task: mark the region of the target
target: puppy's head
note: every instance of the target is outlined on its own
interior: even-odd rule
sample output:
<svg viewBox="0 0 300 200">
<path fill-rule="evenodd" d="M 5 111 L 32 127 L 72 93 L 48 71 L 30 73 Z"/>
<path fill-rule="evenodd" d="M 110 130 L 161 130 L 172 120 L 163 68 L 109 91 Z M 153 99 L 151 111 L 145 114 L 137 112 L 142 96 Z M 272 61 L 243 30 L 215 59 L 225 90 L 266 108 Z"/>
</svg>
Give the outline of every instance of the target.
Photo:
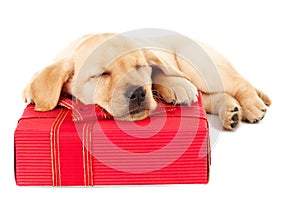
<svg viewBox="0 0 300 200">
<path fill-rule="evenodd" d="M 149 116 L 150 112 L 156 108 L 156 103 L 153 98 L 151 88 L 152 84 L 151 77 L 152 69 L 147 63 L 142 53 L 138 51 L 125 54 L 114 61 L 108 66 L 103 66 L 96 63 L 93 65 L 79 67 L 75 67 L 73 62 L 62 60 L 54 64 L 47 67 L 42 71 L 37 73 L 25 89 L 23 95 L 26 102 L 31 102 L 35 104 L 35 109 L 41 111 L 47 111 L 55 108 L 62 93 L 73 95 L 85 104 L 97 104 L 109 112 L 116 120 L 125 120 L 130 121 L 143 119 Z"/>
<path fill-rule="evenodd" d="M 41 111 L 51 110 L 55 108 L 62 93 L 73 95 L 85 104 L 97 104 L 109 112 L 115 119 L 130 121 L 145 119 L 157 105 L 153 97 L 151 88 L 152 84 L 151 75 L 154 68 L 158 69 L 167 76 L 184 76 L 180 71 L 168 66 L 152 52 L 143 50 L 137 50 L 125 53 L 116 58 L 115 53 L 119 54 L 121 50 L 119 49 L 120 41 L 117 41 L 118 45 L 108 43 L 106 48 L 101 48 L 99 51 L 94 49 L 93 53 L 86 51 L 87 47 L 83 45 L 80 49 L 77 50 L 71 59 L 67 59 L 61 60 L 47 67 L 43 70 L 35 75 L 32 81 L 25 89 L 23 94 L 26 101 L 35 103 L 35 109 Z M 122 41 L 121 47 L 129 44 Z"/>
<path fill-rule="evenodd" d="M 150 112 L 156 108 L 156 103 L 153 98 L 151 89 L 152 85 L 151 77 L 152 69 L 146 61 L 141 51 L 135 51 L 126 54 L 116 59 L 110 64 L 107 66 L 103 65 L 99 60 L 96 65 L 97 66 L 90 68 L 94 65 L 87 64 L 83 64 L 81 68 L 74 75 L 74 76 L 70 82 L 73 89 L 71 93 L 83 102 L 87 104 L 98 104 L 106 110 L 118 120 L 124 120 L 128 121 L 144 119 L 149 116 Z"/>
</svg>

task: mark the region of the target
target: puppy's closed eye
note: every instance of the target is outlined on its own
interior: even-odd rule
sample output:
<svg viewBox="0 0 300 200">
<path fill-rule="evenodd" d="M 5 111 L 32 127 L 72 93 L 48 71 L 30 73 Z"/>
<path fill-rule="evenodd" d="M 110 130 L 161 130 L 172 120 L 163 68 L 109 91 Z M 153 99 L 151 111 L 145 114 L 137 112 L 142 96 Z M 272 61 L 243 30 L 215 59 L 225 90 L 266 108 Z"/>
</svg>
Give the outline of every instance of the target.
<svg viewBox="0 0 300 200">
<path fill-rule="evenodd" d="M 106 72 L 101 73 L 100 76 L 103 77 L 107 77 L 111 75 L 111 72 L 106 71 Z"/>
<path fill-rule="evenodd" d="M 102 78 L 106 78 L 110 76 L 111 76 L 111 72 L 106 71 L 95 75 L 93 75 L 90 77 L 91 79 L 100 78 L 101 77 Z"/>
<path fill-rule="evenodd" d="M 136 65 L 135 69 L 136 68 L 138 70 L 144 66 L 145 65 Z"/>
</svg>

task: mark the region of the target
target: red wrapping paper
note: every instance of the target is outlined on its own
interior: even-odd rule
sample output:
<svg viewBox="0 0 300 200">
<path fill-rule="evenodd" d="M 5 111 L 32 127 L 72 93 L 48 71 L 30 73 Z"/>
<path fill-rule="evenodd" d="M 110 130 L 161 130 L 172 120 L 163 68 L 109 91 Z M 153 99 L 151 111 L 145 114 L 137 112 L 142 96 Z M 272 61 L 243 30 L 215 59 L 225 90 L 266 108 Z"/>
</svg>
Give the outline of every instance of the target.
<svg viewBox="0 0 300 200">
<path fill-rule="evenodd" d="M 172 106 L 160 102 L 157 108 L 149 118 L 136 122 L 125 122 L 115 121 L 106 111 L 95 105 L 84 105 L 79 102 L 64 98 L 55 110 L 47 112 L 40 112 L 34 111 L 34 105 L 28 105 L 18 123 L 15 133 L 15 177 L 17 185 L 24 186 L 83 186 L 106 185 L 130 185 L 153 184 L 178 184 L 209 183 L 210 150 L 207 119 L 202 104 L 201 94 L 199 94 L 198 102 L 190 106 Z"/>
</svg>

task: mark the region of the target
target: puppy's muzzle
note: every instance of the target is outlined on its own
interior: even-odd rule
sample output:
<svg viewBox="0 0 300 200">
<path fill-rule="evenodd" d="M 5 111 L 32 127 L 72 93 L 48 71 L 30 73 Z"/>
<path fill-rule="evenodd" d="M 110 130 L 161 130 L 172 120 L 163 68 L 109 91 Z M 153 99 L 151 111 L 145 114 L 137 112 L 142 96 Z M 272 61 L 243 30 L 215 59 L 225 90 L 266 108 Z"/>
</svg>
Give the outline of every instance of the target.
<svg viewBox="0 0 300 200">
<path fill-rule="evenodd" d="M 129 111 L 130 114 L 135 114 L 140 112 L 146 109 L 149 109 L 147 108 L 146 97 L 147 93 L 145 89 L 143 87 L 139 86 L 132 86 L 128 88 L 125 93 L 125 96 L 128 101 Z"/>
</svg>

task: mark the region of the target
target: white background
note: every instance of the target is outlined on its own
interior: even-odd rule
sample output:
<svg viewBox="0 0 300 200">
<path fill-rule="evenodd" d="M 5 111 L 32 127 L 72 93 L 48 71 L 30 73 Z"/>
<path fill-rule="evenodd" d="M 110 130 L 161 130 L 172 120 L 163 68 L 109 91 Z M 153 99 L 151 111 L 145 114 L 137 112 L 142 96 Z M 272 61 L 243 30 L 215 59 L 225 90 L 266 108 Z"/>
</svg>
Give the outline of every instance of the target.
<svg viewBox="0 0 300 200">
<path fill-rule="evenodd" d="M 297 1 L 266 1 L 262 0 L 242 1 L 218 1 L 214 0 L 198 1 L 165 1 L 161 0 L 141 1 L 116 1 L 112 0 L 102 1 L 53 1 L 11 1 L 0 2 L 0 64 L 1 97 L 0 108 L 0 198 L 35 199 L 181 199 L 269 199 L 277 197 L 281 199 L 299 199 L 300 172 L 299 152 L 300 154 L 299 135 L 299 74 L 296 70 L 300 63 L 300 34 L 299 25 L 300 13 Z M 255 125 L 243 124 L 235 133 L 224 132 L 212 152 L 211 178 L 208 185 L 135 186 L 82 188 L 18 187 L 14 183 L 13 133 L 25 105 L 21 98 L 22 89 L 36 71 L 44 68 L 64 45 L 83 34 L 94 32 L 123 32 L 140 28 L 162 28 L 172 30 L 203 41 L 210 44 L 225 54 L 242 74 L 252 83 L 268 94 L 273 99 L 273 104 L 269 109 L 265 118 L 261 123 Z"/>
</svg>

